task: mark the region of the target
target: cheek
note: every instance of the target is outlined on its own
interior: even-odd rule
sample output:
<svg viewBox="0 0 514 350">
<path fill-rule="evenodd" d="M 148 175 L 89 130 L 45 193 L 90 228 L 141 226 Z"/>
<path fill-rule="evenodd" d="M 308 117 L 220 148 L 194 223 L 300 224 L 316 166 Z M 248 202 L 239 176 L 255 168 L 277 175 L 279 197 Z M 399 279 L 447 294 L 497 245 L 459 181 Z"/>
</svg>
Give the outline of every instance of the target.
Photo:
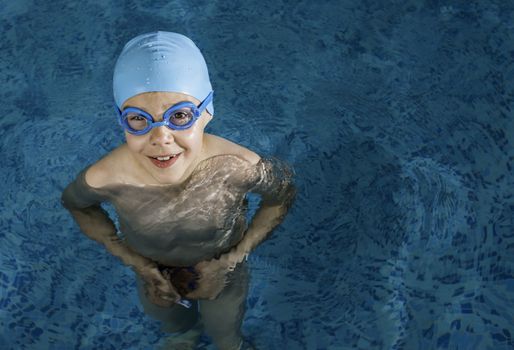
<svg viewBox="0 0 514 350">
<path fill-rule="evenodd" d="M 177 142 L 179 138 L 186 147 L 186 144 L 188 148 L 195 149 L 199 148 L 201 146 L 203 134 L 203 128 L 198 128 L 196 125 L 191 128 L 186 130 L 181 131 L 180 135 L 177 135 Z"/>
<path fill-rule="evenodd" d="M 135 152 L 139 152 L 143 150 L 146 140 L 145 142 L 145 137 L 137 136 L 135 136 L 127 132 L 125 132 L 125 136 L 127 145 L 131 151 Z"/>
</svg>

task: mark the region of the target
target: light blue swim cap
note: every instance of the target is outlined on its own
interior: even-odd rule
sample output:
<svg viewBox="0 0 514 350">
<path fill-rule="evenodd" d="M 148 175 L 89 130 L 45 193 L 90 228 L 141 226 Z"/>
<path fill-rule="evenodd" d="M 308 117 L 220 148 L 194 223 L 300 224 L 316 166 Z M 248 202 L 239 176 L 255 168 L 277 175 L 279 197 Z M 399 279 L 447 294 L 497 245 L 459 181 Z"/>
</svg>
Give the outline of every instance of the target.
<svg viewBox="0 0 514 350">
<path fill-rule="evenodd" d="M 202 102 L 212 90 L 206 63 L 198 47 L 187 37 L 178 33 L 158 31 L 140 35 L 129 41 L 124 47 L 115 65 L 113 77 L 113 91 L 116 104 L 120 108 L 127 99 L 141 93 L 148 92 L 180 92 L 194 97 Z M 212 101 L 207 107 L 210 114 L 214 114 Z"/>
</svg>

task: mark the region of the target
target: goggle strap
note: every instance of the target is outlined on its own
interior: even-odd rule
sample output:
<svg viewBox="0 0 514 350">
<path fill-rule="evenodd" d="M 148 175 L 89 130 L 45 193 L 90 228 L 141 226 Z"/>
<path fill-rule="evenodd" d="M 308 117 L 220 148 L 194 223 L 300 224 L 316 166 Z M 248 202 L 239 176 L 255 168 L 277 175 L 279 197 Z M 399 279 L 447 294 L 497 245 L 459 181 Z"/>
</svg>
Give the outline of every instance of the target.
<svg viewBox="0 0 514 350">
<path fill-rule="evenodd" d="M 213 91 L 211 91 L 201 104 L 198 107 L 198 109 L 200 113 L 201 114 L 212 100 L 213 96 Z"/>
<path fill-rule="evenodd" d="M 120 126 L 123 126 L 122 118 L 122 114 L 121 109 L 117 106 L 116 102 L 114 106 L 114 107 L 117 113 L 118 117 L 117 119 Z"/>
</svg>

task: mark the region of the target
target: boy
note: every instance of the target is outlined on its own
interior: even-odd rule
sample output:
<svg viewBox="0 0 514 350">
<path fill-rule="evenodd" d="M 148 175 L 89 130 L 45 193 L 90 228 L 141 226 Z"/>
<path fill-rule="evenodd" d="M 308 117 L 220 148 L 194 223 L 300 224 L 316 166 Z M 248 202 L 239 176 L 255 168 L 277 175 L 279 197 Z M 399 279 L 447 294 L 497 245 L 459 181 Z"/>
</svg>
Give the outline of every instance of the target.
<svg viewBox="0 0 514 350">
<path fill-rule="evenodd" d="M 62 201 L 87 236 L 103 244 L 107 250 L 136 271 L 139 296 L 146 312 L 162 322 L 164 331 L 181 333 L 170 346 L 176 348 L 187 345 L 193 348 L 202 326 L 219 349 L 241 349 L 243 342 L 240 329 L 243 318 L 248 279 L 244 258 L 282 221 L 294 197 L 291 170 L 279 160 L 264 159 L 248 149 L 203 131 L 213 117 L 212 88 L 203 56 L 193 42 L 183 35 L 167 32 L 155 32 L 138 36 L 126 44 L 116 63 L 113 80 L 113 92 L 119 112 L 119 122 L 125 132 L 126 142 L 97 162 L 83 170 L 63 192 Z M 245 216 L 247 207 L 245 197 L 246 192 L 260 193 L 262 197 L 261 205 L 250 225 L 246 224 Z M 116 209 L 124 239 L 118 237 L 115 226 L 99 205 L 104 201 L 110 201 Z"/>
</svg>

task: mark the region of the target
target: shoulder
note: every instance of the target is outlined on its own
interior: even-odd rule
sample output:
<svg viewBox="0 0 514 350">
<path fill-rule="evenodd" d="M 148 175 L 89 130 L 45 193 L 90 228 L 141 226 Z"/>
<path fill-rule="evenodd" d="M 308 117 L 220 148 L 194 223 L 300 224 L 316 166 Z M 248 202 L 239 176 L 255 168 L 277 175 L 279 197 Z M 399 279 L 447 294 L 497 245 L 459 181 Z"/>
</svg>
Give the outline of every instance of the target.
<svg viewBox="0 0 514 350">
<path fill-rule="evenodd" d="M 85 176 L 85 180 L 88 185 L 94 188 L 101 188 L 107 185 L 119 183 L 124 172 L 123 170 L 127 160 L 127 154 L 126 145 L 121 145 L 93 164 L 87 169 Z"/>
<path fill-rule="evenodd" d="M 205 134 L 206 141 L 205 139 L 206 148 L 208 149 L 209 157 L 219 156 L 226 155 L 234 155 L 247 161 L 252 165 L 257 164 L 261 158 L 258 154 L 243 146 L 237 144 L 224 138 L 215 135 L 209 134 Z"/>
</svg>

